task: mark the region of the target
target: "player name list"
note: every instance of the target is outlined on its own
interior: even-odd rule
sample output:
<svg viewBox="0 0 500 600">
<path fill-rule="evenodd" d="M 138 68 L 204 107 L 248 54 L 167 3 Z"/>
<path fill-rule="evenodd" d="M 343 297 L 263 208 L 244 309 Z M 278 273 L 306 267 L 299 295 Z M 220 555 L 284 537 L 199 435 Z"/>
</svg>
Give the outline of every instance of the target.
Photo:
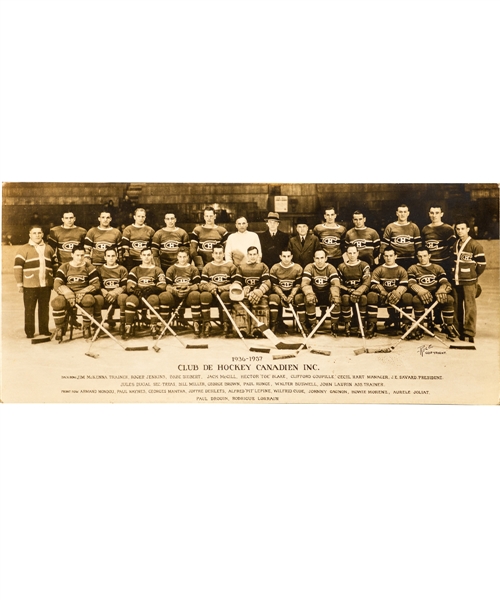
<svg viewBox="0 0 500 600">
<path fill-rule="evenodd" d="M 134 401 L 134 396 L 140 401 L 171 401 L 209 403 L 232 402 L 331 402 L 339 399 L 363 401 L 363 397 L 383 397 L 392 394 L 402 395 L 429 394 L 433 380 L 441 379 L 441 376 L 338 373 L 322 373 L 319 364 L 274 364 L 178 364 L 178 374 L 109 374 L 61 375 L 61 394 L 70 402 L 73 395 L 107 396 L 109 401 Z"/>
</svg>

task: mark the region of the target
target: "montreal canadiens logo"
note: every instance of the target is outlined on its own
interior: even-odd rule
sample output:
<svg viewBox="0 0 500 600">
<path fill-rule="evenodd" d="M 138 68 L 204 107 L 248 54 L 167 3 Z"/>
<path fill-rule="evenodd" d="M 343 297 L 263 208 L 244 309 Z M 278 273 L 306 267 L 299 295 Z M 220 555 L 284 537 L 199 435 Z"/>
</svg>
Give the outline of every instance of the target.
<svg viewBox="0 0 500 600">
<path fill-rule="evenodd" d="M 315 285 L 319 287 L 323 287 L 326 286 L 328 282 L 328 278 L 327 278 L 323 276 L 317 276 L 313 278 Z"/>
<path fill-rule="evenodd" d="M 396 288 L 397 286 L 397 281 L 395 280 L 387 280 L 383 282 L 384 289 L 385 288 Z"/>
<path fill-rule="evenodd" d="M 148 247 L 148 243 L 145 241 L 133 241 L 132 244 L 132 248 L 139 251 L 143 249 Z"/>
<path fill-rule="evenodd" d="M 86 283 L 86 277 L 85 275 L 81 275 L 79 276 L 75 275 L 73 276 L 69 276 L 67 282 L 68 280 L 68 284 Z"/>
<path fill-rule="evenodd" d="M 340 240 L 336 237 L 331 236 L 327 236 L 322 238 L 321 242 L 327 246 L 336 246 L 340 245 Z"/>
<path fill-rule="evenodd" d="M 117 279 L 108 279 L 104 281 L 104 287 L 107 289 L 113 289 L 119 286 L 119 280 Z"/>
<path fill-rule="evenodd" d="M 425 286 L 426 285 L 431 285 L 435 283 L 436 281 L 436 277 L 433 275 L 427 275 L 419 278 L 420 283 Z"/>
<path fill-rule="evenodd" d="M 62 244 L 61 248 L 65 251 L 70 251 L 70 253 L 77 244 L 77 242 L 66 242 Z"/>
<path fill-rule="evenodd" d="M 408 244 L 410 243 L 412 239 L 411 236 L 401 235 L 394 238 L 394 242 L 398 244 Z"/>
<path fill-rule="evenodd" d="M 213 282 L 217 284 L 219 283 L 222 284 L 226 283 L 230 280 L 229 279 L 228 275 L 224 274 L 216 274 L 211 278 L 212 282 Z"/>
<path fill-rule="evenodd" d="M 180 242 L 176 241 L 167 241 L 162 244 L 162 248 L 166 250 L 171 250 L 176 249 L 180 246 Z"/>
<path fill-rule="evenodd" d="M 426 247 L 429 251 L 436 250 L 439 248 L 439 241 L 433 240 L 427 240 L 425 244 Z"/>
<path fill-rule="evenodd" d="M 151 277 L 146 277 L 148 276 L 144 277 L 140 277 L 139 280 L 138 284 L 141 286 L 145 286 L 143 287 L 154 285 L 154 279 Z"/>
<path fill-rule="evenodd" d="M 362 239 L 355 240 L 355 241 L 351 243 L 356 246 L 358 249 L 362 249 L 366 248 L 367 244 L 366 240 Z"/>
<path fill-rule="evenodd" d="M 290 290 L 293 288 L 294 282 L 291 280 L 281 280 L 280 283 L 280 287 L 285 290 Z"/>
<path fill-rule="evenodd" d="M 212 240 L 210 241 L 204 241 L 201 245 L 201 249 L 204 251 L 212 251 L 213 247 L 217 242 Z"/>
<path fill-rule="evenodd" d="M 361 281 L 360 279 L 352 279 L 347 282 L 348 286 L 353 287 L 351 288 L 356 288 L 360 285 Z"/>
<path fill-rule="evenodd" d="M 254 277 L 247 277 L 249 278 L 245 278 L 245 284 L 251 287 L 253 287 L 257 285 L 259 279 Z"/>
<path fill-rule="evenodd" d="M 105 251 L 105 250 L 113 245 L 111 242 L 98 242 L 95 244 L 95 248 L 100 251 Z"/>
<path fill-rule="evenodd" d="M 464 253 L 462 252 L 460 259 L 464 261 L 472 261 L 473 259 L 473 255 L 469 253 Z"/>
<path fill-rule="evenodd" d="M 174 283 L 177 285 L 189 285 L 190 283 L 190 279 L 186 277 L 176 277 Z"/>
</svg>

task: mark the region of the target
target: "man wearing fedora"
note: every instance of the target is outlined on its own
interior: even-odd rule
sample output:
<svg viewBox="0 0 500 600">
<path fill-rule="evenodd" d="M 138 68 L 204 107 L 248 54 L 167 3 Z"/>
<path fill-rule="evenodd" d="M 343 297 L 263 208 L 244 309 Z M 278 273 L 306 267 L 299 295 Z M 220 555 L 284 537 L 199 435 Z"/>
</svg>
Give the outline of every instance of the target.
<svg viewBox="0 0 500 600">
<path fill-rule="evenodd" d="M 258 233 L 261 245 L 262 255 L 262 262 L 266 264 L 269 269 L 275 264 L 280 262 L 280 253 L 287 248 L 289 240 L 289 235 L 279 229 L 280 217 L 278 213 L 274 212 L 269 212 L 266 221 L 268 229 L 266 231 Z"/>
</svg>

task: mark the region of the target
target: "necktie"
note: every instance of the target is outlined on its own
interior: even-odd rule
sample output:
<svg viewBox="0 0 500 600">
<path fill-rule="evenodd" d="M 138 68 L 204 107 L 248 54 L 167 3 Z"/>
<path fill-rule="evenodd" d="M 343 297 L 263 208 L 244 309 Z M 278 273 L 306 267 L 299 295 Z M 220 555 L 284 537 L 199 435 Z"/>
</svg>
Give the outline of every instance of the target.
<svg viewBox="0 0 500 600">
<path fill-rule="evenodd" d="M 304 246 L 304 244 L 305 238 L 303 237 L 301 237 L 301 245 Z"/>
</svg>

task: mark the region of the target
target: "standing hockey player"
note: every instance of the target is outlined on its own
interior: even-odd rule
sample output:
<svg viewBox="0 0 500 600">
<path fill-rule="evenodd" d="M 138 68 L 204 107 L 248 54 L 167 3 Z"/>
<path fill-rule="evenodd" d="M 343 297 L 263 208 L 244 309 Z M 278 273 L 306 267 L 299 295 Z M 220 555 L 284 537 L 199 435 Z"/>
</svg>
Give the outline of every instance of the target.
<svg viewBox="0 0 500 600">
<path fill-rule="evenodd" d="M 153 237 L 152 242 L 153 255 L 155 258 L 155 264 L 160 267 L 166 272 L 168 268 L 176 263 L 178 258 L 178 252 L 181 247 L 188 247 L 190 242 L 189 236 L 185 230 L 176 226 L 176 215 L 172 212 L 167 212 L 164 218 L 165 226 L 156 232 Z"/>
<path fill-rule="evenodd" d="M 200 286 L 201 296 L 201 307 L 203 326 L 203 337 L 209 337 L 211 329 L 211 324 L 210 311 L 212 306 L 216 306 L 219 310 L 219 315 L 222 321 L 223 333 L 226 338 L 231 337 L 231 327 L 228 317 L 216 298 L 218 294 L 228 310 L 231 311 L 232 303 L 230 299 L 229 291 L 236 274 L 236 267 L 232 262 L 224 260 L 224 248 L 220 243 L 212 247 L 213 260 L 206 265 L 203 269 Z"/>
<path fill-rule="evenodd" d="M 146 216 L 146 212 L 144 208 L 136 208 L 134 212 L 134 223 L 124 228 L 121 246 L 123 251 L 123 258 L 125 262 L 125 266 L 129 272 L 134 268 L 140 265 L 142 261 L 141 256 L 141 251 L 145 248 L 151 248 L 151 243 L 155 232 L 151 227 L 145 224 Z"/>
<path fill-rule="evenodd" d="M 343 261 L 342 257 L 345 233 L 346 233 L 346 228 L 336 222 L 336 210 L 332 207 L 327 207 L 324 212 L 325 223 L 316 225 L 312 231 L 319 239 L 322 247 L 326 254 L 328 263 L 336 267 Z"/>
<path fill-rule="evenodd" d="M 453 263 L 453 251 L 456 240 L 455 232 L 450 225 L 443 223 L 442 218 L 445 215 L 439 205 L 432 205 L 429 210 L 429 215 L 431 223 L 423 227 L 421 234 L 423 246 L 427 249 L 430 255 L 430 262 L 439 265 L 444 269 L 448 279 L 450 282 Z"/>
<path fill-rule="evenodd" d="M 93 227 L 88 231 L 84 241 L 86 255 L 95 267 L 101 267 L 105 262 L 105 253 L 108 248 L 118 248 L 122 239 L 122 235 L 120 231 L 110 225 L 112 219 L 111 214 L 107 211 L 101 211 L 98 218 L 99 226 Z"/>
<path fill-rule="evenodd" d="M 287 334 L 286 326 L 283 321 L 282 307 L 287 307 L 294 304 L 297 308 L 297 313 L 303 328 L 306 329 L 304 297 L 300 287 L 303 270 L 301 266 L 292 261 L 292 255 L 291 250 L 282 250 L 280 262 L 273 266 L 270 271 L 270 279 L 272 287 L 269 296 L 270 320 L 270 327 L 273 332 L 281 334 Z"/>
<path fill-rule="evenodd" d="M 99 274 L 93 265 L 87 265 L 85 261 L 85 251 L 83 247 L 74 246 L 72 253 L 72 260 L 61 265 L 56 274 L 53 288 L 58 295 L 51 302 L 56 330 L 55 339 L 60 342 L 65 334 L 68 321 L 68 313 L 73 313 L 74 305 L 80 305 L 88 313 L 92 313 L 97 322 L 102 322 L 101 314 L 95 300 L 95 294 L 100 288 Z M 84 314 L 83 319 L 83 337 L 87 339 L 91 337 L 90 321 Z"/>
<path fill-rule="evenodd" d="M 157 311 L 161 303 L 165 305 L 166 303 L 165 293 L 166 287 L 165 275 L 161 269 L 154 265 L 154 261 L 151 249 L 146 247 L 142 249 L 140 253 L 141 259 L 141 264 L 133 268 L 128 277 L 126 290 L 128 295 L 126 300 L 125 319 L 125 330 L 122 338 L 126 340 L 132 335 L 132 329 L 136 313 L 141 307 L 141 301 L 144 297 L 150 305 Z M 153 312 L 150 316 L 150 330 L 154 340 L 160 335 L 160 328 L 158 324 L 158 318 Z M 142 311 L 144 316 L 145 310 Z"/>
<path fill-rule="evenodd" d="M 350 337 L 351 324 L 353 312 L 352 307 L 353 304 L 359 304 L 360 315 L 363 322 L 365 321 L 367 308 L 367 295 L 370 288 L 371 278 L 370 267 L 368 263 L 359 259 L 359 253 L 356 245 L 349 245 L 346 250 L 347 256 L 347 262 L 340 263 L 338 270 L 341 292 L 341 310 L 345 325 L 345 333 L 346 337 Z"/>
<path fill-rule="evenodd" d="M 120 325 L 119 332 L 122 336 L 125 331 L 125 316 L 127 295 L 126 290 L 128 275 L 126 268 L 117 262 L 117 250 L 114 248 L 108 248 L 104 253 L 105 264 L 98 268 L 99 275 L 101 280 L 101 287 L 100 294 L 95 296 L 99 311 L 106 309 L 110 309 L 110 315 L 107 320 L 110 329 L 115 329 L 115 324 L 113 314 L 114 308 L 118 306 L 120 313 Z"/>
<path fill-rule="evenodd" d="M 372 270 L 375 266 L 375 259 L 378 257 L 380 248 L 380 237 L 376 230 L 366 226 L 366 218 L 361 211 L 354 211 L 352 219 L 354 227 L 347 231 L 345 239 L 346 246 L 351 245 L 356 246 L 359 252 L 359 259 L 368 263 Z"/>
<path fill-rule="evenodd" d="M 441 266 L 430 262 L 430 254 L 427 248 L 422 248 L 417 251 L 418 264 L 411 266 L 408 270 L 408 288 L 413 295 L 413 305 L 415 316 L 417 320 L 423 315 L 427 307 L 437 299 L 441 306 L 442 328 L 450 340 L 455 339 L 458 335 L 453 323 L 454 317 L 454 302 L 451 285 L 448 281 L 444 270 Z M 423 335 L 422 329 L 417 328 L 414 333 L 415 339 L 421 339 Z"/>
<path fill-rule="evenodd" d="M 171 315 L 171 311 L 179 306 L 180 303 L 184 301 L 184 305 L 191 309 L 191 313 L 193 321 L 193 327 L 196 337 L 201 337 L 201 303 L 199 285 L 201 280 L 199 272 L 197 268 L 190 264 L 189 255 L 189 250 L 185 247 L 180 247 L 177 253 L 177 261 L 167 269 L 166 276 L 166 292 L 161 297 L 165 300 L 161 302 L 160 312 L 165 321 L 169 322 Z"/>
<path fill-rule="evenodd" d="M 191 254 L 197 267 L 201 273 L 203 266 L 209 263 L 213 258 L 212 254 L 213 248 L 216 244 L 220 244 L 224 246 L 229 235 L 227 230 L 223 227 L 215 224 L 215 211 L 213 207 L 206 207 L 203 214 L 204 224 L 196 226 L 190 235 L 191 245 Z"/>
<path fill-rule="evenodd" d="M 263 262 L 258 261 L 259 255 L 257 247 L 252 246 L 248 248 L 246 260 L 237 267 L 237 272 L 235 276 L 235 281 L 240 285 L 243 292 L 244 302 L 258 319 L 268 327 L 269 325 L 269 310 L 268 295 L 271 285 L 268 266 Z M 261 331 L 255 328 L 255 323 L 244 309 L 236 302 L 233 307 L 233 315 L 236 323 L 243 335 L 257 337 L 261 337 Z"/>
<path fill-rule="evenodd" d="M 383 253 L 384 260 L 384 264 L 377 267 L 372 273 L 371 290 L 368 294 L 367 301 L 368 305 L 367 310 L 368 315 L 367 330 L 366 334 L 369 339 L 375 335 L 376 329 L 378 306 L 388 306 L 389 318 L 385 323 L 386 327 L 394 326 L 396 333 L 398 330 L 397 325 L 400 321 L 397 317 L 395 309 L 389 306 L 391 304 L 401 307 L 403 311 L 409 315 L 412 315 L 412 294 L 407 292 L 408 280 L 408 276 L 406 270 L 396 263 L 396 255 L 394 249 L 390 248 L 386 248 Z M 409 319 L 405 319 L 403 323 L 403 333 L 409 326 Z"/>
<path fill-rule="evenodd" d="M 75 217 L 73 211 L 67 211 L 63 213 L 62 220 L 63 225 L 52 228 L 49 233 L 48 240 L 49 245 L 55 250 L 58 263 L 62 264 L 72 260 L 72 252 L 74 248 L 82 244 L 86 235 L 86 230 L 75 225 Z"/>
<path fill-rule="evenodd" d="M 421 246 L 421 238 L 419 228 L 413 222 L 407 221 L 410 214 L 408 207 L 404 204 L 400 204 L 397 209 L 396 214 L 398 218 L 397 221 L 390 224 L 386 227 L 384 232 L 380 250 L 382 255 L 384 250 L 389 247 L 395 251 L 398 265 L 406 270 L 416 262 L 416 252 Z"/>
<path fill-rule="evenodd" d="M 455 228 L 457 239 L 454 250 L 454 263 L 453 272 L 454 294 L 456 309 L 456 326 L 460 334 L 460 340 L 473 342 L 476 331 L 477 312 L 476 299 L 480 292 L 478 281 L 479 276 L 483 273 L 486 267 L 486 258 L 481 244 L 469 236 L 470 227 L 468 221 L 462 220 L 456 223 Z"/>
<path fill-rule="evenodd" d="M 301 288 L 304 295 L 307 320 L 308 330 L 312 330 L 317 324 L 316 312 L 316 306 L 327 306 L 334 305 L 331 314 L 331 334 L 336 337 L 338 330 L 338 323 L 340 315 L 340 282 L 336 268 L 327 262 L 326 252 L 322 249 L 315 251 L 314 258 L 314 262 L 306 266 L 302 275 Z"/>
</svg>

